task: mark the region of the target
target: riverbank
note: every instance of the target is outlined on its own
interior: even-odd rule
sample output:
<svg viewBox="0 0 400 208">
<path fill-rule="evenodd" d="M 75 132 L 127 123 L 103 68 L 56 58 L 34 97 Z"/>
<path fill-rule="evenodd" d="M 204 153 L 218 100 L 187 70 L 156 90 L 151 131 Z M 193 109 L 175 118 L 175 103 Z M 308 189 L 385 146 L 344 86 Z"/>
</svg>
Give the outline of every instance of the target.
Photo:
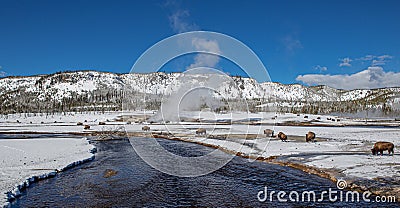
<svg viewBox="0 0 400 208">
<path fill-rule="evenodd" d="M 27 138 L 9 137 L 3 134 L 0 143 L 0 156 L 1 160 L 0 183 L 0 190 L 3 194 L 0 198 L 0 204 L 4 207 L 9 207 L 11 202 L 20 196 L 22 191 L 28 187 L 33 183 L 48 178 L 53 177 L 58 173 L 80 164 L 93 160 L 96 147 L 89 143 L 88 138 L 78 138 L 57 136 L 49 137 L 39 137 L 31 136 Z"/>
<path fill-rule="evenodd" d="M 374 178 L 372 181 L 364 178 L 350 177 L 342 173 L 339 169 L 331 168 L 318 168 L 314 166 L 308 165 L 303 161 L 298 160 L 299 156 L 293 155 L 289 157 L 273 155 L 266 157 L 250 153 L 248 151 L 244 151 L 222 145 L 213 144 L 213 142 L 206 142 L 192 139 L 188 137 L 184 138 L 180 137 L 170 137 L 165 135 L 153 134 L 151 135 L 155 138 L 160 138 L 193 143 L 220 150 L 224 152 L 248 159 L 270 163 L 288 167 L 298 169 L 310 174 L 316 175 L 320 177 L 328 179 L 335 183 L 339 180 L 345 180 L 347 184 L 346 189 L 362 192 L 368 191 L 375 195 L 382 196 L 395 196 L 396 201 L 400 203 L 400 186 L 396 183 L 389 183 L 389 178 Z M 148 137 L 148 134 L 137 134 L 134 136 Z M 385 179 L 387 183 L 385 187 L 382 183 Z M 256 138 L 256 135 L 252 136 Z M 295 160 L 292 158 L 298 158 Z"/>
</svg>

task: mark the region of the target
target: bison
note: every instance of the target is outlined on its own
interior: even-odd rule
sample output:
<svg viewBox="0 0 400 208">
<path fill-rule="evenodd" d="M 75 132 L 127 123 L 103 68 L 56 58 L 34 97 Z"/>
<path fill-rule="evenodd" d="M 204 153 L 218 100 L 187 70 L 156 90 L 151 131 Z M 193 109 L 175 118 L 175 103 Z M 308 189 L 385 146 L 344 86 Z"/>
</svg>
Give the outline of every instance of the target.
<svg viewBox="0 0 400 208">
<path fill-rule="evenodd" d="M 206 129 L 202 128 L 200 128 L 196 130 L 196 134 L 201 135 L 202 134 L 206 134 Z"/>
<path fill-rule="evenodd" d="M 393 156 L 394 152 L 394 144 L 390 142 L 376 142 L 371 150 L 372 154 L 374 155 L 378 155 L 379 152 L 382 156 L 383 155 L 383 151 L 388 150 L 388 154 L 392 153 Z"/>
<path fill-rule="evenodd" d="M 149 131 L 150 129 L 150 127 L 148 126 L 143 126 L 142 129 L 144 131 Z"/>
<path fill-rule="evenodd" d="M 265 129 L 264 131 L 264 135 L 265 134 L 267 135 L 265 136 L 274 137 L 274 131 L 270 129 Z"/>
<path fill-rule="evenodd" d="M 98 125 L 106 125 L 106 123 L 104 122 L 99 122 Z"/>
<path fill-rule="evenodd" d="M 306 134 L 306 142 L 313 142 L 315 138 L 315 133 L 310 131 Z"/>
<path fill-rule="evenodd" d="M 287 135 L 282 132 L 279 132 L 277 136 L 278 136 L 279 139 L 282 139 L 280 140 L 284 142 L 287 141 Z"/>
<path fill-rule="evenodd" d="M 84 128 L 86 130 L 90 129 L 90 126 L 89 125 L 85 125 Z"/>
<path fill-rule="evenodd" d="M 84 124 L 81 122 L 77 122 L 78 127 L 79 126 L 82 126 Z"/>
</svg>

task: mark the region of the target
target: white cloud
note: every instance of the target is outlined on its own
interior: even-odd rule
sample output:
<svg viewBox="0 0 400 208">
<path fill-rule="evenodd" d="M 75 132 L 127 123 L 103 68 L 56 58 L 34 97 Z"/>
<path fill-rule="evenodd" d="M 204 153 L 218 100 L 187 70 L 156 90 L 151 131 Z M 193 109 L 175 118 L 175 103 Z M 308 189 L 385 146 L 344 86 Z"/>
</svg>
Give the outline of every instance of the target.
<svg viewBox="0 0 400 208">
<path fill-rule="evenodd" d="M 371 66 L 380 66 L 384 65 L 393 58 L 393 56 L 387 55 L 382 55 L 378 56 L 374 55 L 366 55 L 366 56 L 359 58 L 355 59 L 361 61 L 371 61 Z"/>
<path fill-rule="evenodd" d="M 372 66 L 380 66 L 385 65 L 388 61 L 392 59 L 393 57 L 389 55 L 380 55 L 382 56 L 377 56 L 376 58 L 372 60 Z"/>
<path fill-rule="evenodd" d="M 282 42 L 287 52 L 292 53 L 297 49 L 299 49 L 303 48 L 302 44 L 299 39 L 293 38 L 290 34 L 282 39 Z"/>
<path fill-rule="evenodd" d="M 2 71 L 2 66 L 0 66 L 0 77 L 4 77 L 8 74 L 4 71 Z"/>
<path fill-rule="evenodd" d="M 322 66 L 318 65 L 314 67 L 315 70 L 319 70 L 321 72 L 326 71 L 329 69 L 325 66 Z"/>
<path fill-rule="evenodd" d="M 218 54 L 221 54 L 221 50 L 220 50 L 218 42 L 215 40 L 209 40 L 202 38 L 192 38 L 192 45 L 196 51 L 201 51 L 194 57 L 194 62 L 186 68 L 189 69 L 199 67 L 208 67 L 213 68 L 220 62 L 220 57 L 217 55 L 206 54 L 208 53 L 206 52 Z M 180 33 L 192 31 L 199 30 L 199 28 L 196 24 L 189 21 L 190 15 L 189 10 L 184 10 L 180 8 L 180 3 L 176 1 L 172 0 L 165 2 L 164 6 L 174 11 L 168 18 L 170 22 L 171 27 L 175 32 Z"/>
<path fill-rule="evenodd" d="M 354 61 L 348 57 L 342 59 L 338 59 L 342 62 L 338 65 L 341 67 L 349 67 L 351 66 L 351 62 Z"/>
<path fill-rule="evenodd" d="M 178 10 L 173 13 L 173 14 L 169 16 L 169 19 L 171 27 L 174 31 L 175 32 L 180 33 L 197 30 L 199 29 L 197 25 L 193 23 L 189 23 L 188 19 L 190 16 L 190 14 L 188 10 Z"/>
<path fill-rule="evenodd" d="M 341 89 L 368 89 L 390 87 L 400 87 L 400 72 L 385 72 L 382 67 L 369 67 L 365 70 L 354 74 L 348 75 L 327 75 L 315 74 L 299 75 L 295 80 L 300 81 L 308 85 L 326 85 L 334 88 Z"/>
<path fill-rule="evenodd" d="M 366 56 L 356 59 L 357 60 L 366 61 L 370 61 L 374 59 L 375 58 L 377 57 L 373 55 L 366 55 Z"/>
<path fill-rule="evenodd" d="M 221 54 L 221 50 L 220 50 L 218 42 L 214 40 L 208 40 L 201 38 L 193 38 L 192 43 L 192 44 L 198 52 L 199 51 L 208 52 L 217 54 Z M 188 69 L 198 67 L 210 67 L 212 68 L 216 66 L 220 60 L 220 56 L 203 53 L 199 53 L 199 54 L 195 56 L 195 61 L 191 65 L 187 67 Z"/>
</svg>

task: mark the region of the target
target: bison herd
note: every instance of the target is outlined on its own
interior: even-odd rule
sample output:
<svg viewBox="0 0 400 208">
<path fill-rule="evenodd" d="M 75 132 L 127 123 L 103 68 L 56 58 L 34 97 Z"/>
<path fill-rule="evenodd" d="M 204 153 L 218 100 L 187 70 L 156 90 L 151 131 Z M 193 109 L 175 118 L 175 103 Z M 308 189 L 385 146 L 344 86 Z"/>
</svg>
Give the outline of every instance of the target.
<svg viewBox="0 0 400 208">
<path fill-rule="evenodd" d="M 276 137 L 280 139 L 281 141 L 286 142 L 287 142 L 287 138 L 288 138 L 286 134 L 282 132 L 280 132 L 275 136 L 274 135 L 274 131 L 270 129 L 265 129 L 264 132 L 264 134 L 268 137 Z M 310 131 L 306 134 L 305 139 L 306 142 L 315 142 L 315 133 Z"/>
<path fill-rule="evenodd" d="M 382 142 L 376 142 L 371 150 L 372 154 L 375 155 L 383 155 L 383 152 L 387 150 L 389 155 L 394 155 L 394 144 L 390 142 L 386 142 L 380 141 Z M 282 141 L 283 142 L 287 142 L 288 138 L 286 134 L 282 132 L 280 132 L 275 136 L 274 135 L 274 131 L 270 129 L 265 129 L 264 132 L 264 134 L 268 137 L 276 137 Z M 314 132 L 309 131 L 306 135 L 305 137 L 305 141 L 308 142 L 315 142 L 315 140 L 316 136 Z"/>
</svg>

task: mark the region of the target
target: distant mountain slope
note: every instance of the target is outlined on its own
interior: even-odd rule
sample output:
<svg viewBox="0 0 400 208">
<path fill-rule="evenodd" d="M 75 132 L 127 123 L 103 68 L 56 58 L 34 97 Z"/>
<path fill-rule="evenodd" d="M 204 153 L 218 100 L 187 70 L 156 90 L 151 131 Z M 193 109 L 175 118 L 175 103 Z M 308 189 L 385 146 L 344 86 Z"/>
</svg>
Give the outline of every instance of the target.
<svg viewBox="0 0 400 208">
<path fill-rule="evenodd" d="M 128 87 L 140 94 L 157 95 L 168 95 L 179 87 L 182 77 L 185 76 L 187 80 L 191 80 L 190 76 L 199 76 L 177 73 L 166 74 L 161 72 L 148 74 L 120 74 L 92 71 L 79 71 L 75 72 L 66 72 L 47 75 L 42 75 L 26 77 L 8 77 L 0 79 L 0 103 L 2 103 L 1 112 L 9 112 L 10 108 L 22 110 L 25 108 L 37 108 L 38 105 L 42 105 L 41 108 L 51 108 L 64 109 L 73 106 L 85 105 L 96 102 L 103 105 L 108 104 L 117 104 L 121 102 L 122 93 L 124 87 Z M 367 104 L 394 106 L 398 104 L 400 92 L 400 88 L 390 88 L 366 90 L 340 90 L 324 86 L 320 86 L 308 87 L 297 84 L 288 85 L 270 82 L 262 83 L 257 83 L 253 78 L 232 77 L 233 82 L 224 82 L 218 83 L 218 90 L 223 98 L 236 98 L 240 97 L 252 100 L 257 99 L 264 102 L 268 101 L 305 102 L 309 103 L 320 102 L 355 102 Z"/>
</svg>

